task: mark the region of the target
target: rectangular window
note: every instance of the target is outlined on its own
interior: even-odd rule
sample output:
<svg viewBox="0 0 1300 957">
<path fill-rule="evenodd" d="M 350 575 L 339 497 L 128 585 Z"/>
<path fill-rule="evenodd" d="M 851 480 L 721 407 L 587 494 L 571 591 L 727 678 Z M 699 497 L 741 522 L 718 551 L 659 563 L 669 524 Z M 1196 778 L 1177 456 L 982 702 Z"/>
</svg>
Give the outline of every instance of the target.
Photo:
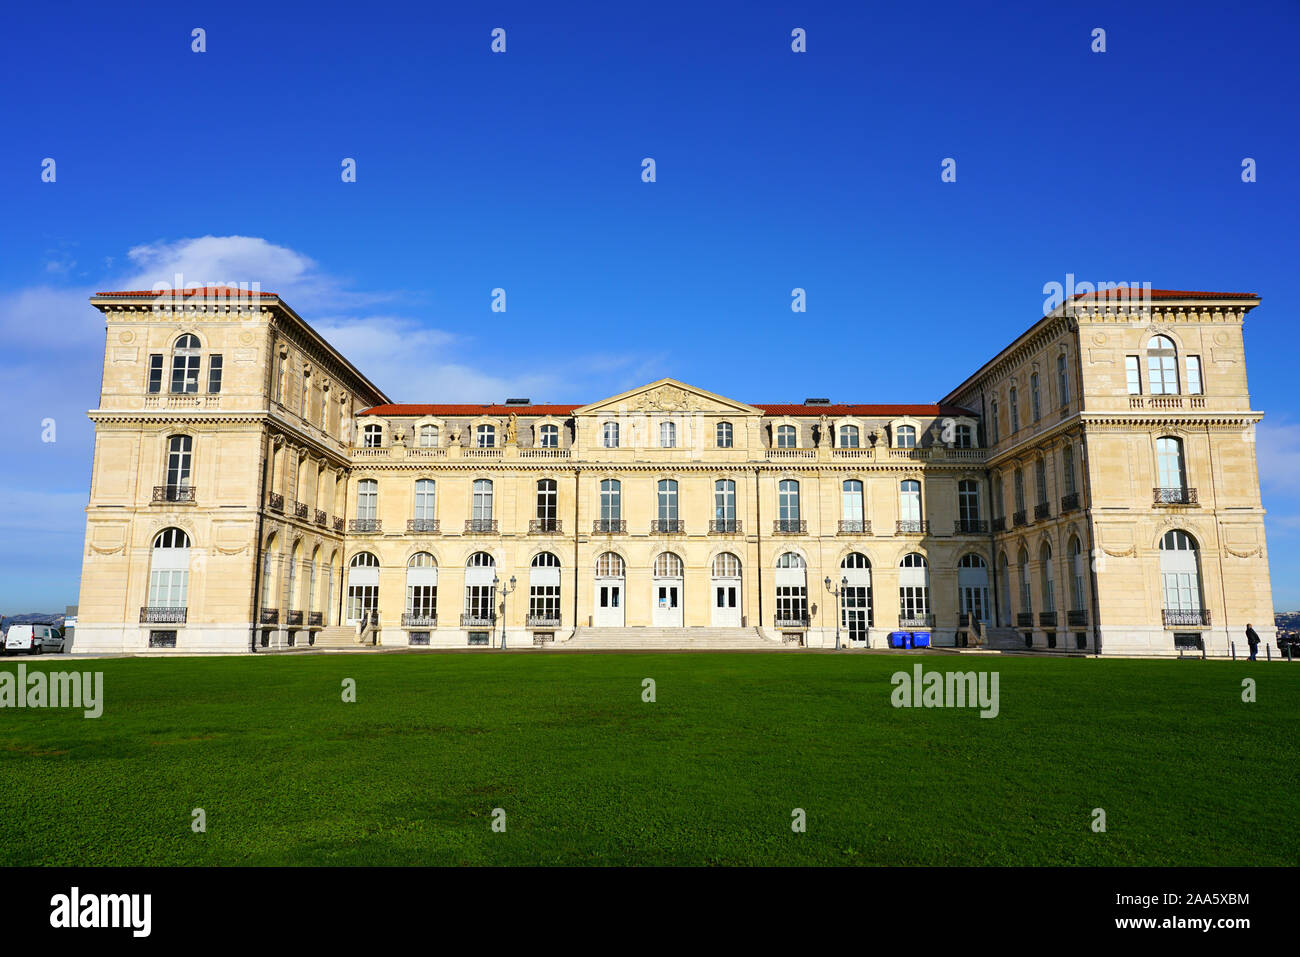
<svg viewBox="0 0 1300 957">
<path fill-rule="evenodd" d="M 1011 429 L 1011 433 L 1014 434 L 1019 431 L 1020 427 L 1018 404 L 1018 396 L 1017 389 L 1010 389 L 1009 402 Z"/>
<path fill-rule="evenodd" d="M 220 393 L 223 367 L 223 357 L 218 354 L 210 355 L 209 365 L 208 393 L 213 394 Z"/>
<path fill-rule="evenodd" d="M 1126 363 L 1127 389 L 1129 395 L 1138 395 L 1142 394 L 1139 358 L 1138 356 L 1126 356 Z"/>
<path fill-rule="evenodd" d="M 177 632 L 173 630 L 151 630 L 149 636 L 149 648 L 176 648 L 176 642 Z"/>
<path fill-rule="evenodd" d="M 160 354 L 155 354 L 149 356 L 148 393 L 153 394 L 157 394 L 161 392 L 163 370 L 164 356 Z"/>
<path fill-rule="evenodd" d="M 530 618 L 541 619 L 547 621 L 558 621 L 560 617 L 560 585 L 531 585 L 530 589 L 528 614 Z"/>
<path fill-rule="evenodd" d="M 470 631 L 468 634 L 468 644 L 471 646 L 487 646 L 489 643 L 489 632 L 483 631 Z"/>
<path fill-rule="evenodd" d="M 428 646 L 430 643 L 430 632 L 426 631 L 412 631 L 409 635 L 409 643 L 413 646 Z"/>
<path fill-rule="evenodd" d="M 1073 450 L 1072 446 L 1066 445 L 1063 450 L 1063 467 L 1064 485 L 1066 494 L 1072 494 L 1076 492 L 1076 486 L 1075 482 Z"/>
<path fill-rule="evenodd" d="M 1070 392 L 1066 358 L 1063 354 L 1057 358 L 1058 386 L 1060 405 L 1063 407 L 1069 404 L 1070 398 Z"/>
<path fill-rule="evenodd" d="M 1032 420 L 1037 423 L 1040 419 L 1041 415 L 1039 379 L 1038 373 L 1034 372 L 1031 376 L 1031 402 Z"/>
<path fill-rule="evenodd" d="M 1188 356 L 1186 359 L 1188 393 L 1197 395 L 1202 394 L 1201 371 L 1200 356 Z"/>
<path fill-rule="evenodd" d="M 996 445 L 1000 440 L 999 409 L 998 404 L 995 399 L 991 405 L 990 426 L 991 424 L 991 444 Z"/>
</svg>

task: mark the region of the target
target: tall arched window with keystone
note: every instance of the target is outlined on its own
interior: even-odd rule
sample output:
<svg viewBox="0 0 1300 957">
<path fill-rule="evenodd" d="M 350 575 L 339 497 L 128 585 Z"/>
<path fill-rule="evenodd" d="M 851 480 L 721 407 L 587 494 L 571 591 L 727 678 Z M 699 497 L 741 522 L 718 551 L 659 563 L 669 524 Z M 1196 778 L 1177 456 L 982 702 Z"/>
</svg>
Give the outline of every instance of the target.
<svg viewBox="0 0 1300 957">
<path fill-rule="evenodd" d="M 871 575 L 871 566 L 867 556 L 855 552 L 847 555 L 841 560 L 840 567 L 842 591 L 840 597 L 842 626 L 851 641 L 867 641 L 868 629 L 874 624 Z"/>
<path fill-rule="evenodd" d="M 173 623 L 181 623 L 186 620 L 190 543 L 188 535 L 180 528 L 171 527 L 161 530 L 155 537 L 152 544 L 148 595 L 146 613 L 142 620 Z"/>
<path fill-rule="evenodd" d="M 541 552 L 532 559 L 530 569 L 528 625 L 536 627 L 559 627 L 561 620 L 561 567 L 559 558 L 551 552 Z"/>
<path fill-rule="evenodd" d="M 929 579 L 928 564 L 924 556 L 917 553 L 909 553 L 900 561 L 899 576 L 900 627 L 927 627 L 931 625 L 929 598 Z"/>
<path fill-rule="evenodd" d="M 197 393 L 201 353 L 200 343 L 197 337 L 191 334 L 179 336 L 174 346 L 172 363 L 171 392 L 175 394 L 186 394 Z"/>
<path fill-rule="evenodd" d="M 475 552 L 468 560 L 465 573 L 465 591 L 464 626 L 489 626 L 495 622 L 496 610 L 495 606 L 496 568 L 495 558 L 485 552 Z"/>
<path fill-rule="evenodd" d="M 1162 537 L 1160 548 L 1163 597 L 1163 626 L 1169 627 L 1209 625 L 1209 613 L 1203 610 L 1198 544 L 1192 536 L 1183 530 L 1175 529 L 1168 532 Z"/>
<path fill-rule="evenodd" d="M 715 443 L 718 448 L 733 448 L 733 424 L 729 422 L 719 422 L 716 427 L 715 434 Z"/>
<path fill-rule="evenodd" d="M 348 573 L 346 614 L 348 623 L 354 625 L 376 614 L 378 605 L 379 569 L 378 559 L 372 553 L 362 552 L 354 556 L 350 563 Z"/>
<path fill-rule="evenodd" d="M 776 601 L 775 628 L 806 628 L 809 623 L 807 592 L 807 572 L 806 563 L 800 555 L 794 552 L 786 552 L 779 556 L 776 564 L 775 575 Z"/>
<path fill-rule="evenodd" d="M 437 597 L 438 567 L 433 555 L 427 552 L 419 552 L 410 558 L 407 569 L 406 596 L 403 626 L 430 627 L 437 627 Z"/>
<path fill-rule="evenodd" d="M 1177 354 L 1173 341 L 1166 336 L 1160 335 L 1152 338 L 1148 344 L 1147 352 L 1150 392 L 1154 395 L 1174 395 L 1179 393 L 1178 379 Z"/>
<path fill-rule="evenodd" d="M 981 622 L 986 622 L 989 618 L 988 572 L 987 565 L 982 557 L 973 553 L 968 553 L 958 561 L 959 614 L 965 618 L 965 626 L 973 629 Z"/>
</svg>

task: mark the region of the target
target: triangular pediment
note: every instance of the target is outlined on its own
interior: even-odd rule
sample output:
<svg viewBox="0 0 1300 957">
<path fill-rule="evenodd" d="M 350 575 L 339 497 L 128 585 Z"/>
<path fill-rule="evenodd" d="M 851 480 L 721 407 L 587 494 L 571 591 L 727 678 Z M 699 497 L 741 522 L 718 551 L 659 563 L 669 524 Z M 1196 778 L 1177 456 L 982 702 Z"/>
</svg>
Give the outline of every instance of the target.
<svg viewBox="0 0 1300 957">
<path fill-rule="evenodd" d="M 618 395 L 575 409 L 573 415 L 589 415 L 614 411 L 648 413 L 676 413 L 691 412 L 739 414 L 761 416 L 762 410 L 670 378 L 664 378 Z"/>
</svg>

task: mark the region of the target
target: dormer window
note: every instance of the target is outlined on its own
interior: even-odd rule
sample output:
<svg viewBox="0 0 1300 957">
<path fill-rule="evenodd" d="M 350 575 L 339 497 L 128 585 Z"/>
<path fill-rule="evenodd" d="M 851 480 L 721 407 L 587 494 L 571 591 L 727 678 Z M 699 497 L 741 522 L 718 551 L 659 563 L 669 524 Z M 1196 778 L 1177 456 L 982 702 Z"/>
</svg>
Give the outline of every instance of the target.
<svg viewBox="0 0 1300 957">
<path fill-rule="evenodd" d="M 419 447 L 426 448 L 434 448 L 439 446 L 439 430 L 437 426 L 428 424 L 419 427 Z"/>
<path fill-rule="evenodd" d="M 495 448 L 495 443 L 496 431 L 495 426 L 488 424 L 481 424 L 476 427 L 475 434 L 475 447 L 480 448 Z"/>
<path fill-rule="evenodd" d="M 956 426 L 955 433 L 954 448 L 967 449 L 974 447 L 973 428 L 969 425 L 962 424 Z"/>
<path fill-rule="evenodd" d="M 368 448 L 380 448 L 382 445 L 382 427 L 377 424 L 368 424 L 363 429 L 363 447 Z"/>
<path fill-rule="evenodd" d="M 559 430 L 558 426 L 552 424 L 542 425 L 539 434 L 539 444 L 541 448 L 559 448 Z"/>
<path fill-rule="evenodd" d="M 851 425 L 842 425 L 839 430 L 839 439 L 838 446 L 841 448 L 858 448 L 860 445 L 860 432 L 857 426 Z"/>
<path fill-rule="evenodd" d="M 917 444 L 916 437 L 916 427 L 909 425 L 901 425 L 896 428 L 895 435 L 896 440 L 895 445 L 899 448 L 915 448 Z"/>
<path fill-rule="evenodd" d="M 776 448 L 797 448 L 797 431 L 793 425 L 782 425 L 777 427 L 776 432 Z"/>
</svg>

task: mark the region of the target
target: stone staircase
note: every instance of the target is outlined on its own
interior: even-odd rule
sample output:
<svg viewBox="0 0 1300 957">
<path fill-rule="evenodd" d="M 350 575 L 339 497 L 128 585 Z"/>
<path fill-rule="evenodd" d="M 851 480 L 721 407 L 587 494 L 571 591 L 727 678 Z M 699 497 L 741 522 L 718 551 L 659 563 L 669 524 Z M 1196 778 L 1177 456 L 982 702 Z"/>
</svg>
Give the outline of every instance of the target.
<svg viewBox="0 0 1300 957">
<path fill-rule="evenodd" d="M 316 649 L 325 648 L 357 648 L 361 647 L 355 626 L 329 626 L 316 633 L 314 645 L 312 647 Z"/>
<path fill-rule="evenodd" d="M 569 640 L 555 643 L 555 650 L 717 650 L 762 650 L 769 651 L 788 649 L 782 643 L 763 637 L 756 628 L 683 627 L 679 628 L 610 628 L 589 627 L 578 629 Z"/>
<path fill-rule="evenodd" d="M 1007 626 L 990 627 L 988 631 L 988 638 L 987 649 L 993 650 L 1026 652 L 1030 650 L 1025 645 L 1022 633 L 1014 628 Z"/>
</svg>

